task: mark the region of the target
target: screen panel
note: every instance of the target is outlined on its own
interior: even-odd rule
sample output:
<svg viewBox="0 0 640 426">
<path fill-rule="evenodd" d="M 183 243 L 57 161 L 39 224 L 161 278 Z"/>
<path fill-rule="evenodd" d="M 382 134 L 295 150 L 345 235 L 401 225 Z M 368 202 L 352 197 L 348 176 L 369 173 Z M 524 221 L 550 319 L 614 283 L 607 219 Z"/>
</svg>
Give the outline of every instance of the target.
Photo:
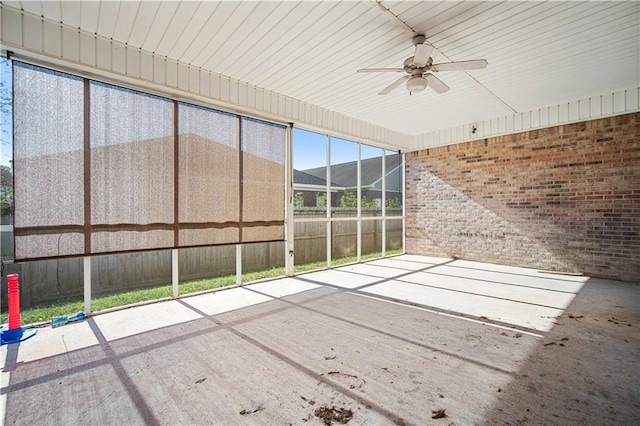
<svg viewBox="0 0 640 426">
<path fill-rule="evenodd" d="M 103 224 L 112 226 L 91 239 L 92 253 L 147 249 L 173 246 L 174 234 L 171 226 L 174 222 L 174 153 L 173 130 L 173 101 L 97 82 L 90 83 L 90 147 L 91 181 L 91 226 L 99 229 Z M 161 224 L 167 225 L 164 230 L 140 227 L 133 231 L 125 230 L 123 226 Z M 103 236 L 104 232 L 123 235 Z"/>
<path fill-rule="evenodd" d="M 83 115 L 83 81 L 79 78 L 14 61 L 14 164 L 15 206 L 14 215 L 16 260 L 83 253 L 84 248 L 83 226 L 84 222 L 83 184 L 84 178 L 83 156 L 84 138 Z"/>
<path fill-rule="evenodd" d="M 93 231 L 91 238 L 93 253 L 110 253 L 166 248 L 172 247 L 173 234 L 173 230 L 168 228 L 163 230 L 153 229 L 149 229 L 133 231 L 119 229 L 111 231 Z"/>
<path fill-rule="evenodd" d="M 386 178 L 386 204 L 385 209 L 387 216 L 402 216 L 403 212 L 402 203 L 404 187 L 403 189 L 402 170 L 402 157 L 401 153 L 387 150 L 385 151 L 386 161 L 385 180 Z"/>
<path fill-rule="evenodd" d="M 326 218 L 327 204 L 327 136 L 305 130 L 294 128 L 292 133 L 293 139 L 293 192 L 294 218 Z"/>
<path fill-rule="evenodd" d="M 179 239 L 179 245 L 186 246 L 233 243 L 239 240 L 239 162 L 237 116 L 197 106 L 179 103 L 179 220 L 181 224 Z"/>
<path fill-rule="evenodd" d="M 347 140 L 331 137 L 330 142 L 330 159 L 331 193 L 331 217 L 351 217 L 355 218 L 357 215 L 357 205 L 358 201 L 357 197 L 358 179 L 357 171 L 358 155 L 358 144 Z"/>
<path fill-rule="evenodd" d="M 284 239 L 284 191 L 286 127 L 175 101 L 28 65 L 15 64 L 15 119 L 16 260 L 238 243 Z"/>
<path fill-rule="evenodd" d="M 382 216 L 382 201 L 383 197 L 380 189 L 382 185 L 383 172 L 382 167 L 382 160 L 383 150 L 376 147 L 361 144 L 361 201 L 361 216 L 366 217 Z"/>
<path fill-rule="evenodd" d="M 284 238 L 284 210 L 285 148 L 286 136 L 285 127 L 262 121 L 243 117 L 241 125 L 242 163 L 242 242 L 275 240 Z"/>
</svg>

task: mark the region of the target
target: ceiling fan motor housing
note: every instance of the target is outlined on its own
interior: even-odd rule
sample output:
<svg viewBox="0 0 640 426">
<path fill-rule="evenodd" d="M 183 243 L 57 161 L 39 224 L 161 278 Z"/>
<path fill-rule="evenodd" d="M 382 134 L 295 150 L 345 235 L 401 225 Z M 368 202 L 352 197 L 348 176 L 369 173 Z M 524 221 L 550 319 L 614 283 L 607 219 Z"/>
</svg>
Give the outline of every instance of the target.
<svg viewBox="0 0 640 426">
<path fill-rule="evenodd" d="M 414 46 L 424 43 L 426 39 L 425 35 L 417 35 L 413 37 L 412 42 Z"/>
<path fill-rule="evenodd" d="M 414 64 L 414 56 L 407 58 L 403 63 L 403 67 L 406 72 L 413 75 L 419 74 L 415 71 L 422 73 L 429 71 L 431 68 L 433 60 L 429 58 L 428 64 L 423 67 L 419 67 Z"/>
</svg>

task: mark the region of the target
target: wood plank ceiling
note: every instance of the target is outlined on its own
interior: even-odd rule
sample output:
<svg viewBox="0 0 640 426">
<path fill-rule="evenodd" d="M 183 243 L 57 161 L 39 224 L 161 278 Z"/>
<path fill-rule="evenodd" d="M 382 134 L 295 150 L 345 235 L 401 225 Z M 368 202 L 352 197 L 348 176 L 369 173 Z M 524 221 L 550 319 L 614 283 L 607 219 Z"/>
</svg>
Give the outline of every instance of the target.
<svg viewBox="0 0 640 426">
<path fill-rule="evenodd" d="M 599 2 L 477 1 L 383 1 L 242 1 L 86 1 L 4 1 L 6 5 L 139 48 L 237 79 L 328 109 L 410 135 L 414 135 L 544 107 L 623 88 L 638 86 L 640 79 L 640 1 Z M 383 97 L 377 93 L 402 74 L 356 74 L 357 69 L 367 67 L 399 67 L 413 52 L 412 31 L 427 36 L 427 41 L 435 46 L 434 63 L 483 58 L 490 63 L 485 70 L 438 73 L 439 77 L 452 89 L 440 96 L 431 90 L 412 95 L 403 86 Z"/>
</svg>

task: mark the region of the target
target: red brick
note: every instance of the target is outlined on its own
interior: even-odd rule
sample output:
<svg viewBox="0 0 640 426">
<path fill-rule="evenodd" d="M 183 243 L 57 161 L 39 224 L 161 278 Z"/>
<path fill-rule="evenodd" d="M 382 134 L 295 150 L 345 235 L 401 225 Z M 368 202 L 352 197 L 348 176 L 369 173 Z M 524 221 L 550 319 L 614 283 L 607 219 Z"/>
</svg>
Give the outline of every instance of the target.
<svg viewBox="0 0 640 426">
<path fill-rule="evenodd" d="M 431 255 L 454 255 L 460 258 L 544 269 L 583 273 L 587 275 L 633 281 L 640 280 L 640 132 L 640 112 L 621 116 L 583 122 L 435 148 L 407 154 L 406 174 L 407 220 L 407 252 Z"/>
</svg>

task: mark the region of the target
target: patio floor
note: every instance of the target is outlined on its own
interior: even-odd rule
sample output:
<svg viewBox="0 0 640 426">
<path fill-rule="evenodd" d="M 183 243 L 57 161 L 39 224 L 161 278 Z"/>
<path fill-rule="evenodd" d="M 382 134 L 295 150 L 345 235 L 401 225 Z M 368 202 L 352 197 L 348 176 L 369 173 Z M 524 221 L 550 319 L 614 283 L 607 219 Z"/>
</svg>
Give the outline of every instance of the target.
<svg viewBox="0 0 640 426">
<path fill-rule="evenodd" d="M 636 424 L 640 414 L 640 290 L 638 283 L 624 283 L 458 260 L 404 255 L 390 258 L 97 315 L 81 323 L 39 329 L 36 336 L 22 343 L 2 347 L 1 407 L 6 424 L 241 424 L 323 424 L 314 413 L 321 407 L 340 409 L 351 424 Z M 444 410 L 445 418 L 431 419 L 436 410 Z"/>
</svg>

